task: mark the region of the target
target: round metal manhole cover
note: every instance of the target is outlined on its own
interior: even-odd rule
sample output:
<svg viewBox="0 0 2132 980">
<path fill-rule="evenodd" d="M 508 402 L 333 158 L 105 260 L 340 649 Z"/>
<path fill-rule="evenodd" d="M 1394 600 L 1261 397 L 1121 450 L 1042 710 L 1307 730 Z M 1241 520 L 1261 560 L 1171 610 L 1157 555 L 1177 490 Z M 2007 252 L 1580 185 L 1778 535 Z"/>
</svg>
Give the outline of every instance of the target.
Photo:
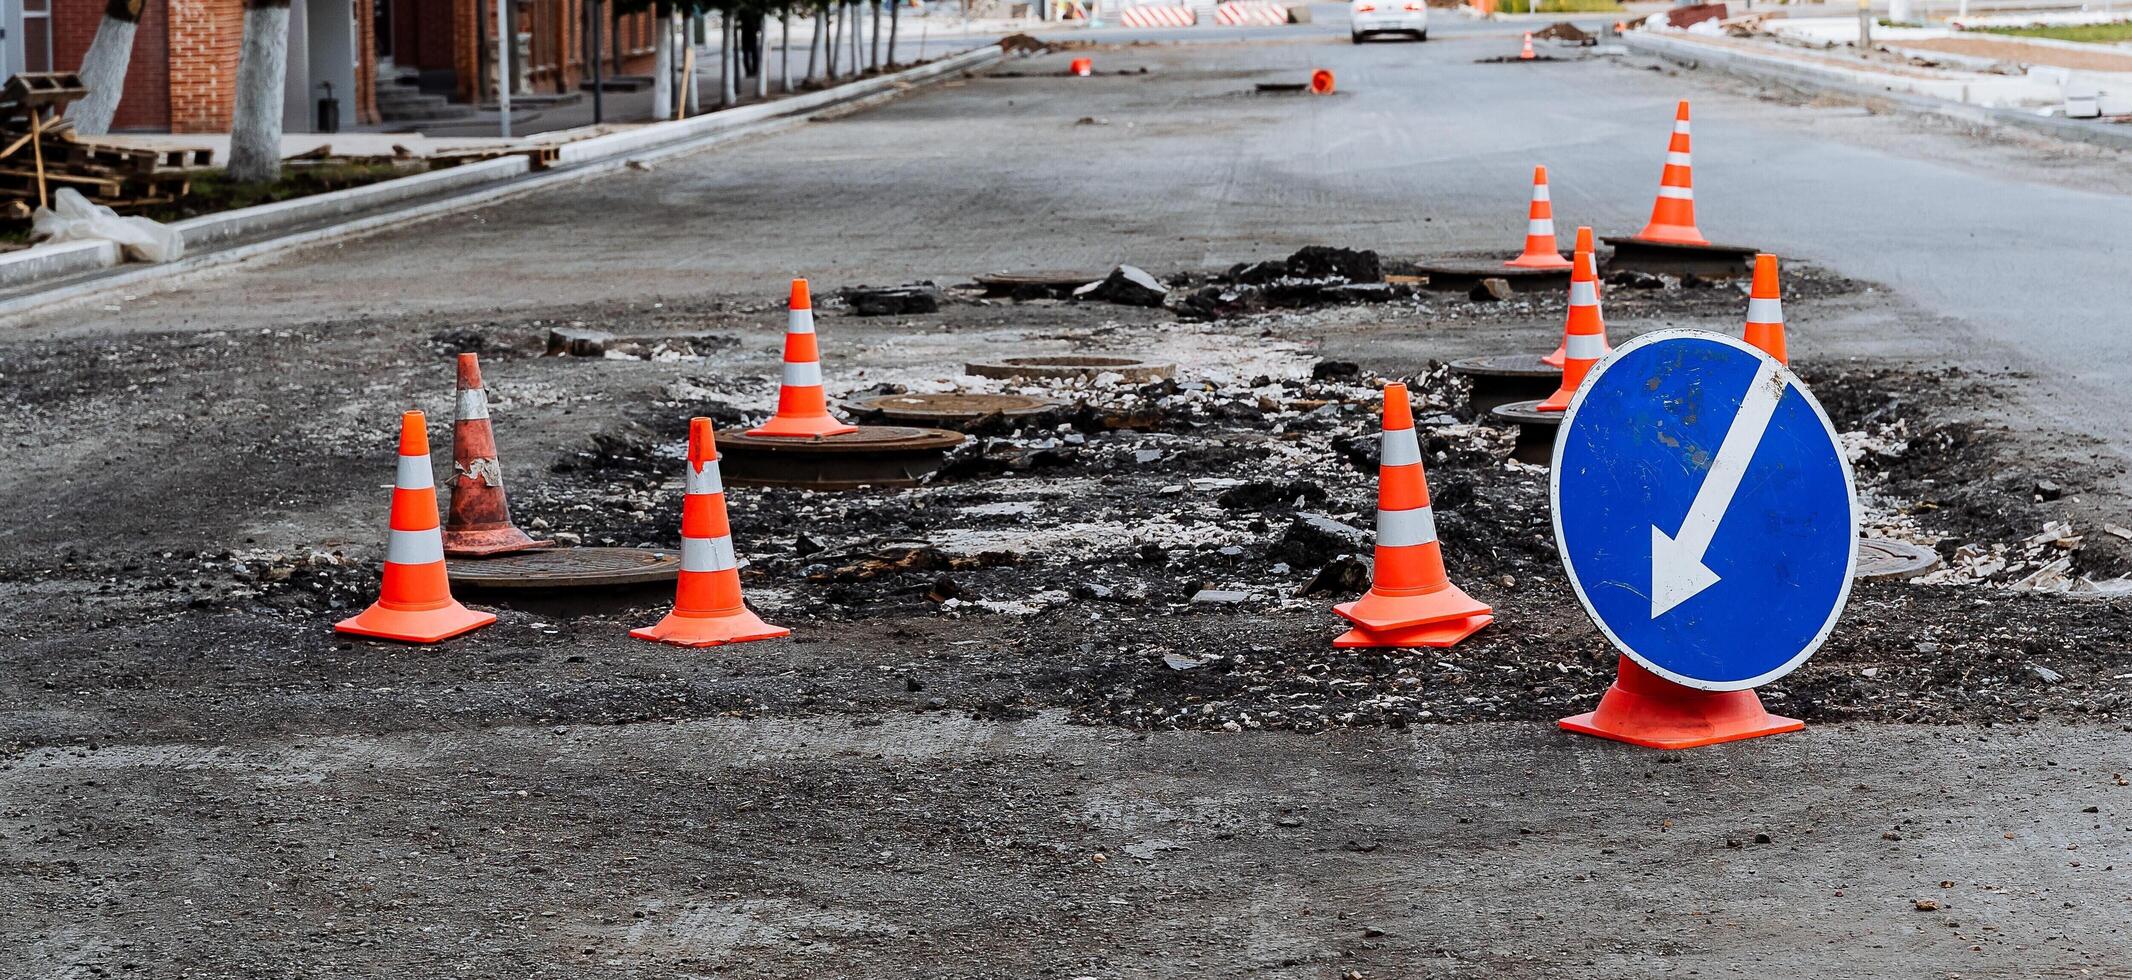
<svg viewBox="0 0 2132 980">
<path fill-rule="evenodd" d="M 975 281 L 981 286 L 991 289 L 1010 290 L 1021 287 L 1029 287 L 1049 289 L 1071 289 L 1104 279 L 1106 273 L 1098 272 L 1093 274 L 1074 270 L 1042 270 L 1022 272 L 999 272 L 976 277 Z"/>
<path fill-rule="evenodd" d="M 857 431 L 818 438 L 803 438 L 748 435 L 744 433 L 720 434 L 717 441 L 719 450 L 743 455 L 756 453 L 792 455 L 888 454 L 910 452 L 942 452 L 961 444 L 967 438 L 961 434 L 937 429 L 902 426 L 860 426 Z"/>
<path fill-rule="evenodd" d="M 1514 354 L 1465 358 L 1451 362 L 1449 366 L 1453 373 L 1469 376 L 1510 378 L 1560 378 L 1562 368 L 1546 365 L 1539 354 Z"/>
<path fill-rule="evenodd" d="M 1535 399 L 1500 405 L 1491 410 L 1491 415 L 1499 420 L 1513 422 L 1521 426 L 1532 425 L 1553 428 L 1559 426 L 1566 413 L 1541 411 L 1537 408 L 1541 400 Z"/>
<path fill-rule="evenodd" d="M 655 549 L 586 547 L 546 549 L 477 559 L 455 559 L 447 563 L 448 577 L 453 585 L 484 589 L 546 590 L 614 588 L 674 581 L 680 568 L 679 549 Z"/>
<path fill-rule="evenodd" d="M 1935 551 L 1916 544 L 1892 539 L 1868 537 L 1860 540 L 1858 546 L 1858 557 L 1854 578 L 1861 579 L 1898 580 L 1912 578 L 1936 567 L 1942 559 Z"/>
<path fill-rule="evenodd" d="M 883 395 L 857 403 L 860 409 L 879 413 L 890 421 L 941 424 L 962 424 L 993 415 L 1016 417 L 1040 414 L 1064 404 L 1054 400 L 1019 395 L 964 393 Z"/>
<path fill-rule="evenodd" d="M 1026 378 L 1033 379 L 1092 379 L 1104 373 L 1117 373 L 1131 381 L 1153 381 L 1173 377 L 1177 368 L 1174 364 L 1146 361 L 1139 358 L 1113 355 L 1037 355 L 1005 358 L 995 362 L 973 362 L 965 365 L 965 372 L 974 376 L 998 379 Z"/>
</svg>

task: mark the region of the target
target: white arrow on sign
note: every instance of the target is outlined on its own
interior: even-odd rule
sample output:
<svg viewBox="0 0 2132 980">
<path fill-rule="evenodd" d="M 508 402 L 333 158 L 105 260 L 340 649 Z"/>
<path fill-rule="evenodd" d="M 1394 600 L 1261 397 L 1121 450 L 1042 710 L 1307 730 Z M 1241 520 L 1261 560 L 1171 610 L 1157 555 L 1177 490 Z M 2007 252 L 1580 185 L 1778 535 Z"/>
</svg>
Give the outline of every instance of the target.
<svg viewBox="0 0 2132 980">
<path fill-rule="evenodd" d="M 1721 580 L 1702 562 L 1786 389 L 1787 383 L 1778 377 L 1775 361 L 1763 359 L 1678 532 L 1670 536 L 1654 524 L 1651 528 L 1651 617 L 1655 619 Z"/>
</svg>

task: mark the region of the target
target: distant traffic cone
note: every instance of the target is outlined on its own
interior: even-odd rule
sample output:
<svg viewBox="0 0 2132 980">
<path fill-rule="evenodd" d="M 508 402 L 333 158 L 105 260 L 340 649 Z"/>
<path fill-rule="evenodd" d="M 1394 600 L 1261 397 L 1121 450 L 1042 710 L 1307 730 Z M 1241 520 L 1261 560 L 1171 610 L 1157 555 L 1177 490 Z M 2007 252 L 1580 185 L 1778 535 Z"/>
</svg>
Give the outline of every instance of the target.
<svg viewBox="0 0 2132 980">
<path fill-rule="evenodd" d="M 856 426 L 842 423 L 828 413 L 808 284 L 805 278 L 792 280 L 783 357 L 782 381 L 776 413 L 765 424 L 746 432 L 750 436 L 787 437 L 821 437 L 858 431 Z"/>
<path fill-rule="evenodd" d="M 1690 103 L 1684 99 L 1679 104 L 1660 185 L 1649 223 L 1634 237 L 1649 241 L 1687 245 L 1709 245 L 1697 228 L 1694 215 L 1692 171 L 1690 148 Z"/>
<path fill-rule="evenodd" d="M 1079 77 L 1089 77 L 1092 73 L 1092 60 L 1088 58 L 1074 58 L 1070 63 L 1069 69 L 1072 75 Z"/>
<path fill-rule="evenodd" d="M 1756 257 L 1744 336 L 1748 343 L 1764 351 L 1781 363 L 1788 363 L 1785 332 L 1780 294 L 1777 256 L 1760 252 Z"/>
<path fill-rule="evenodd" d="M 1557 391 L 1535 407 L 1538 411 L 1564 411 L 1591 367 L 1606 356 L 1612 349 L 1607 337 L 1600 305 L 1594 255 L 1588 250 L 1589 228 L 1579 228 L 1580 248 L 1575 252 L 1563 346 L 1557 353 L 1561 355 L 1562 379 Z"/>
<path fill-rule="evenodd" d="M 1570 268 L 1571 262 L 1561 256 L 1556 242 L 1547 172 L 1545 166 L 1535 166 L 1532 193 L 1529 209 L 1528 229 L 1522 254 L 1506 262 L 1506 266 L 1523 268 L 1556 270 Z"/>
<path fill-rule="evenodd" d="M 398 469 L 390 515 L 390 533 L 379 600 L 360 614 L 335 624 L 337 632 L 418 643 L 433 643 L 495 622 L 496 615 L 469 610 L 454 600 L 449 591 L 424 415 L 412 410 L 402 416 Z"/>
<path fill-rule="evenodd" d="M 704 647 L 789 636 L 790 630 L 767 624 L 747 608 L 742 596 L 711 419 L 699 417 L 691 419 L 682 516 L 682 562 L 673 610 L 654 626 L 631 630 L 631 637 L 686 647 Z"/>
<path fill-rule="evenodd" d="M 1377 526 L 1371 589 L 1361 600 L 1337 605 L 1334 612 L 1356 625 L 1334 640 L 1334 647 L 1449 647 L 1494 621 L 1489 607 L 1469 597 L 1449 581 L 1443 562 L 1406 386 L 1392 383 L 1385 388 L 1381 442 Z"/>
<path fill-rule="evenodd" d="M 1594 253 L 1594 267 L 1596 270 L 1596 254 L 1594 250 L 1592 230 L 1587 226 L 1580 226 L 1576 231 L 1573 253 L 1578 252 Z M 1564 333 L 1555 351 L 1541 358 L 1542 362 L 1550 367 L 1560 368 L 1566 362 L 1568 337 L 1567 322 Z M 1595 294 L 1603 295 L 1603 288 L 1595 281 L 1594 288 Z M 1609 344 L 1605 350 L 1612 351 Z"/>
<path fill-rule="evenodd" d="M 1617 679 L 1604 694 L 1596 710 L 1559 720 L 1558 728 L 1651 748 L 1687 749 L 1804 729 L 1803 721 L 1768 713 L 1754 690 L 1707 691 L 1676 684 L 1661 677 L 1623 655 L 1618 660 Z"/>
<path fill-rule="evenodd" d="M 1532 42 L 1533 35 L 1529 32 L 1525 32 L 1523 36 L 1523 43 L 1521 52 L 1519 56 L 1519 60 L 1534 60 L 1536 57 Z"/>
<path fill-rule="evenodd" d="M 512 524 L 477 355 L 464 352 L 457 357 L 457 405 L 454 427 L 454 463 L 448 514 L 442 534 L 445 554 L 454 557 L 500 554 L 553 546 L 551 541 L 534 540 Z"/>
<path fill-rule="evenodd" d="M 1328 69 L 1321 68 L 1313 70 L 1309 80 L 1309 88 L 1312 93 L 1322 95 L 1332 94 L 1335 90 L 1336 81 L 1334 73 Z"/>
</svg>

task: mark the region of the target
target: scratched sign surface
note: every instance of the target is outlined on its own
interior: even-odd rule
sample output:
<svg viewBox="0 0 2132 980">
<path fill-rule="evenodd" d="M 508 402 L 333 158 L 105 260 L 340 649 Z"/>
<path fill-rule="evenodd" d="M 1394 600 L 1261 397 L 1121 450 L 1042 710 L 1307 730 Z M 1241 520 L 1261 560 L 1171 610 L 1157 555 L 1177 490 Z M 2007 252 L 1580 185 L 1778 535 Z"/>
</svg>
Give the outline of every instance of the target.
<svg viewBox="0 0 2132 980">
<path fill-rule="evenodd" d="M 1743 342 L 1717 334 L 1675 330 L 1643 335 L 1617 349 L 1594 370 L 1567 411 L 1555 450 L 1552 497 L 1558 548 L 1575 589 L 1592 618 L 1620 651 L 1666 679 L 1705 690 L 1739 690 L 1782 676 L 1810 657 L 1836 623 L 1848 596 L 1855 559 L 1857 509 L 1852 477 L 1832 424 L 1801 382 L 1775 360 Z"/>
</svg>

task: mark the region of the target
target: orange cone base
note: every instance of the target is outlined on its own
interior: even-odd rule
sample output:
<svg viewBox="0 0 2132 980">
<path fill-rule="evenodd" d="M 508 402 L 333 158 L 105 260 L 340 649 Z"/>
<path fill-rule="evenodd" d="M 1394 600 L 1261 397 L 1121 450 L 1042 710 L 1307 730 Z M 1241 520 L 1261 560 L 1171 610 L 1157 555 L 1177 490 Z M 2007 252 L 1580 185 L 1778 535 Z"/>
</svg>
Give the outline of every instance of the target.
<svg viewBox="0 0 2132 980">
<path fill-rule="evenodd" d="M 1571 269 L 1573 265 L 1571 261 L 1557 253 L 1526 253 L 1504 263 L 1505 266 L 1519 268 L 1559 270 Z"/>
<path fill-rule="evenodd" d="M 360 636 L 424 644 L 433 643 L 467 633 L 496 621 L 496 615 L 470 610 L 454 600 L 441 607 L 421 610 L 389 609 L 381 603 L 373 605 L 360 614 L 337 623 L 335 631 Z"/>
<path fill-rule="evenodd" d="M 1565 730 L 1651 748 L 1686 749 L 1802 730 L 1806 725 L 1800 720 L 1769 714 L 1753 690 L 1722 692 L 1703 691 L 1668 682 L 1624 658 L 1620 675 L 1603 697 L 1596 711 L 1561 719 L 1557 725 Z"/>
<path fill-rule="evenodd" d="M 1398 630 L 1378 631 L 1356 626 L 1333 640 L 1334 648 L 1407 648 L 1414 647 L 1441 648 L 1453 646 L 1493 622 L 1493 614 L 1483 614 Z"/>
<path fill-rule="evenodd" d="M 1702 246 L 1711 244 L 1700 235 L 1700 231 L 1694 226 L 1683 226 L 1652 223 L 1632 237 L 1644 241 L 1668 244 Z"/>
<path fill-rule="evenodd" d="M 1566 412 L 1574 393 L 1559 389 L 1555 394 L 1533 406 L 1534 411 L 1547 412 Z"/>
<path fill-rule="evenodd" d="M 770 437 L 811 438 L 844 434 L 858 431 L 858 426 L 841 423 L 827 414 L 819 416 L 803 417 L 775 416 L 762 426 L 746 431 L 747 436 Z"/>
<path fill-rule="evenodd" d="M 1565 344 L 1558 347 L 1555 352 L 1542 356 L 1540 360 L 1546 367 L 1561 368 L 1566 362 L 1566 341 Z"/>
<path fill-rule="evenodd" d="M 552 547 L 553 541 L 532 539 L 516 526 L 504 525 L 499 527 L 459 529 L 455 530 L 447 528 L 442 533 L 444 552 L 449 557 L 469 557 L 501 554 Z"/>
<path fill-rule="evenodd" d="M 1455 586 L 1448 586 L 1438 591 L 1423 595 L 1400 596 L 1371 591 L 1358 600 L 1334 606 L 1335 613 L 1368 631 L 1379 633 L 1394 633 L 1418 627 L 1491 614 L 1491 608 L 1467 595 Z"/>
<path fill-rule="evenodd" d="M 720 616 L 697 617 L 671 613 L 654 626 L 630 630 L 633 638 L 679 646 L 697 648 L 779 638 L 790 635 L 789 629 L 768 624 L 744 607 L 734 612 Z"/>
</svg>

